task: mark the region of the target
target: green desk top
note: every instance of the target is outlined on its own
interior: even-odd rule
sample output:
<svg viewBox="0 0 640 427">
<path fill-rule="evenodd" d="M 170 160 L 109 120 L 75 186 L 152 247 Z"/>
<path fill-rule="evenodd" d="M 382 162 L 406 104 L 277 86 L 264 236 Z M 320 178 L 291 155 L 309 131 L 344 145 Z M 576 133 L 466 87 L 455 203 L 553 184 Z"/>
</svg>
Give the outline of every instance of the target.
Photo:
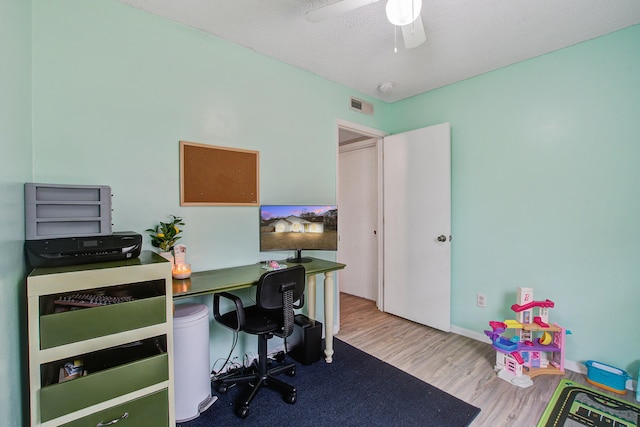
<svg viewBox="0 0 640 427">
<path fill-rule="evenodd" d="M 176 299 L 239 289 L 253 286 L 258 280 L 267 270 L 262 268 L 263 263 L 258 263 L 254 264 L 192 273 L 190 278 L 181 280 L 177 279 L 173 279 L 173 298 Z M 305 267 L 306 275 L 308 276 L 342 269 L 347 265 L 330 261 L 315 258 L 311 258 L 311 262 L 300 264 Z M 295 263 L 283 262 L 289 266 L 296 265 Z"/>
</svg>

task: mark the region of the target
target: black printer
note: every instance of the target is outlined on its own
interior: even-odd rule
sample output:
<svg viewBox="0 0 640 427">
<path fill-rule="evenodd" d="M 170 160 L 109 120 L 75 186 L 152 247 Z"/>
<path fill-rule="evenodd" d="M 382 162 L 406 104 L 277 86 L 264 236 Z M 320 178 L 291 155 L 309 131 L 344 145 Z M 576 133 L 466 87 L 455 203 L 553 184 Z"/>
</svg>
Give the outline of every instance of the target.
<svg viewBox="0 0 640 427">
<path fill-rule="evenodd" d="M 28 260 L 32 267 L 50 267 L 101 262 L 123 260 L 136 258 L 140 255 L 142 244 L 142 236 L 137 233 L 129 231 L 125 232 L 116 232 L 107 236 L 72 237 L 48 239 L 30 240 L 25 240 L 25 248 Z"/>
</svg>

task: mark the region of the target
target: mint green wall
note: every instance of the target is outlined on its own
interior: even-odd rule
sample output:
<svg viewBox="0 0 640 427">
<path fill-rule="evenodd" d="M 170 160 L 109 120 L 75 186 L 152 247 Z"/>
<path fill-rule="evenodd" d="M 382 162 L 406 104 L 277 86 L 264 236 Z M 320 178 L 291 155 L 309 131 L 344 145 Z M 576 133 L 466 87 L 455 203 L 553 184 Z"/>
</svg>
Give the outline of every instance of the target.
<svg viewBox="0 0 640 427">
<path fill-rule="evenodd" d="M 20 0 L 0 0 L 0 50 L 2 54 L 2 65 L 0 69 L 0 155 L 0 222 L 2 229 L 0 236 L 0 290 L 0 324 L 2 328 L 2 344 L 0 348 L 0 426 L 21 426 L 26 407 L 23 403 L 26 398 L 27 387 L 26 376 L 27 368 L 23 332 L 26 328 L 23 321 L 25 302 L 24 280 L 25 270 L 23 251 L 24 227 L 23 198 L 23 183 L 30 180 L 32 172 L 31 159 L 31 38 L 30 3 Z"/>
<path fill-rule="evenodd" d="M 452 324 L 481 333 L 491 320 L 513 318 L 512 306 L 517 286 L 533 286 L 536 299 L 552 299 L 556 304 L 550 318 L 574 332 L 568 339 L 567 358 L 576 361 L 594 359 L 626 369 L 636 376 L 640 351 L 636 330 L 640 320 L 640 87 L 640 25 L 393 104 L 394 133 L 446 121 L 452 125 Z M 487 294 L 488 308 L 476 307 L 476 292 Z"/>
<path fill-rule="evenodd" d="M 366 97 L 334 83 L 195 30 L 171 22 L 111 0 L 33 0 L 34 181 L 79 184 L 106 184 L 112 186 L 114 231 L 133 230 L 139 233 L 174 214 L 184 217 L 186 223 L 183 242 L 188 248 L 188 257 L 195 271 L 256 262 L 267 257 L 281 257 L 287 254 L 260 254 L 258 250 L 258 207 L 179 207 L 179 140 L 260 151 L 260 187 L 262 203 L 336 203 L 337 118 L 381 129 L 380 117 L 389 106 L 374 100 L 376 114 L 372 118 L 349 110 L 349 96 Z M 213 329 L 212 360 L 227 354 L 232 333 Z M 322 313 L 322 298 L 318 299 L 318 313 Z M 145 248 L 151 248 L 145 233 Z M 317 253 L 330 258 L 334 254 Z M 255 353 L 255 341 L 249 346 Z M 199 301 L 210 303 L 210 298 Z"/>
<path fill-rule="evenodd" d="M 183 241 L 188 247 L 189 257 L 196 270 L 258 261 L 258 214 L 256 207 L 179 207 L 179 140 L 260 151 L 261 201 L 267 203 L 335 203 L 336 179 L 336 119 L 340 118 L 378 127 L 377 119 L 348 110 L 348 101 L 352 91 L 316 76 L 194 30 L 181 26 L 110 0 L 87 1 L 67 0 L 63 2 L 34 1 L 34 133 L 35 179 L 44 182 L 107 184 L 112 187 L 114 230 L 134 230 L 140 232 L 173 214 L 184 216 L 186 223 Z M 376 109 L 384 110 L 386 105 L 378 102 Z"/>
<path fill-rule="evenodd" d="M 213 37 L 108 0 L 33 1 L 33 121 L 34 181 L 112 185 L 115 230 L 142 231 L 170 214 L 183 215 L 187 223 L 183 240 L 196 270 L 258 261 L 257 207 L 179 207 L 178 140 L 259 150 L 261 158 L 261 203 L 335 202 L 336 174 L 335 119 L 340 118 L 394 133 L 449 120 L 453 134 L 453 323 L 458 327 L 481 332 L 489 320 L 507 318 L 518 285 L 533 286 L 538 297 L 557 301 L 551 318 L 572 330 L 567 353 L 571 360 L 597 359 L 628 369 L 636 365 L 640 348 L 632 333 L 639 317 L 633 305 L 638 299 L 638 272 L 640 200 L 637 186 L 639 149 L 633 139 L 640 129 L 632 118 L 638 112 L 639 58 L 634 54 L 640 35 L 638 26 L 391 105 L 375 101 L 376 116 L 364 116 L 347 109 L 350 95 L 368 99 L 362 94 Z M 214 360 L 229 348 L 225 331 L 213 330 L 213 347 L 226 350 L 211 356 Z M 489 307 L 475 308 L 475 292 L 487 293 Z"/>
</svg>

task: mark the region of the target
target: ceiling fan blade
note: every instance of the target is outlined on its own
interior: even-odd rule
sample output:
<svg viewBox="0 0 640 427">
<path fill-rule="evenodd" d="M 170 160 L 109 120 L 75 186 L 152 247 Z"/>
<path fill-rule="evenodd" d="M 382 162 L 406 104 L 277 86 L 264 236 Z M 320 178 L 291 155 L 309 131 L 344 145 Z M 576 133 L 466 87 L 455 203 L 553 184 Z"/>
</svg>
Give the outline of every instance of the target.
<svg viewBox="0 0 640 427">
<path fill-rule="evenodd" d="M 404 43 L 406 49 L 411 49 L 416 47 L 422 44 L 426 41 L 426 36 L 422 19 L 420 16 L 415 21 L 409 24 L 402 26 L 402 31 Z"/>
<path fill-rule="evenodd" d="M 305 14 L 307 20 L 311 22 L 318 22 L 328 18 L 334 17 L 363 6 L 380 1 L 378 0 L 341 0 L 319 8 L 310 11 Z"/>
</svg>

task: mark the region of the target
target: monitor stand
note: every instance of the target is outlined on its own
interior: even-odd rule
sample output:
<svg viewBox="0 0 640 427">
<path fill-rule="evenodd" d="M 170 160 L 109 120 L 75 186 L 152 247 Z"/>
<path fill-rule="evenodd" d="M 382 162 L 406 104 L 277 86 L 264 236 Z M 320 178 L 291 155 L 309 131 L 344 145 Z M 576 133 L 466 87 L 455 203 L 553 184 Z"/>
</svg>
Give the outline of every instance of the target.
<svg viewBox="0 0 640 427">
<path fill-rule="evenodd" d="M 306 263 L 313 262 L 311 258 L 302 257 L 301 254 L 301 250 L 299 249 L 297 250 L 296 251 L 296 255 L 297 256 L 286 259 L 287 262 L 298 263 Z"/>
</svg>

